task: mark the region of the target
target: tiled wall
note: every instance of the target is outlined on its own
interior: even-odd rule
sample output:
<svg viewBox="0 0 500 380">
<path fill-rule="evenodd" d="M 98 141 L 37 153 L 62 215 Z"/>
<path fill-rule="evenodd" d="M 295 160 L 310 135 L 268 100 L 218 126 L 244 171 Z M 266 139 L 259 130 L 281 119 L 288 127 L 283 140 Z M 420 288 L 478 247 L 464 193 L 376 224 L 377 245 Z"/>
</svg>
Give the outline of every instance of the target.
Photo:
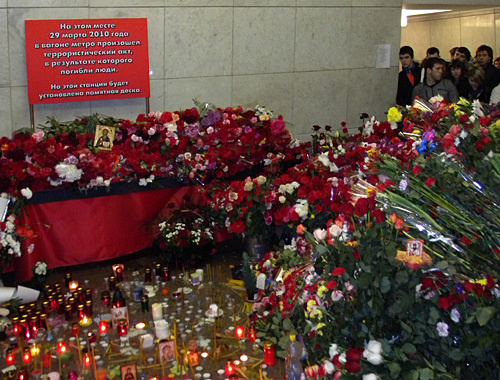
<svg viewBox="0 0 500 380">
<path fill-rule="evenodd" d="M 384 112 L 394 103 L 398 68 L 398 52 L 401 34 L 399 25 L 402 0 L 105 0 L 0 0 L 0 49 L 8 54 L 0 55 L 0 135 L 10 135 L 13 130 L 29 126 L 24 34 L 24 20 L 29 19 L 50 19 L 148 17 L 149 49 L 151 72 L 151 110 L 175 110 L 193 106 L 192 99 L 206 100 L 221 106 L 242 104 L 246 106 L 265 105 L 284 117 L 293 133 L 300 138 L 308 140 L 312 124 L 331 125 L 338 129 L 343 120 L 354 130 L 360 125 L 359 114 L 365 112 L 384 119 Z M 36 124 L 45 123 L 47 115 L 69 121 L 76 116 L 97 113 L 128 118 L 134 118 L 145 111 L 144 99 L 35 105 Z M 377 46 L 381 44 L 391 44 L 391 68 L 375 69 Z"/>
<path fill-rule="evenodd" d="M 401 41 L 401 45 L 409 45 L 413 47 L 415 54 L 415 59 L 420 60 L 425 57 L 426 49 L 431 46 L 439 47 L 442 58 L 449 60 L 449 51 L 452 47 L 459 46 L 466 46 L 474 57 L 477 46 L 484 44 L 491 46 L 494 52 L 495 57 L 500 56 L 500 8 L 488 8 L 474 11 L 459 12 L 414 18 L 409 18 L 407 27 L 402 28 Z"/>
</svg>

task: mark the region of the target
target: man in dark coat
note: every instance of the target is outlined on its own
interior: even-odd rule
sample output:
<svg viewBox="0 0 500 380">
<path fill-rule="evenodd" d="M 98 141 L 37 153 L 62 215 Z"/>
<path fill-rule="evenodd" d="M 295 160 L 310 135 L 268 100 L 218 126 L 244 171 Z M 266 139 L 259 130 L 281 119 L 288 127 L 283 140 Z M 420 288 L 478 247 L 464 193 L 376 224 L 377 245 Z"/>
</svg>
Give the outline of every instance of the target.
<svg viewBox="0 0 500 380">
<path fill-rule="evenodd" d="M 402 106 L 411 105 L 413 100 L 412 95 L 414 86 L 420 83 L 421 75 L 421 69 L 418 63 L 414 62 L 414 50 L 409 46 L 404 46 L 400 48 L 399 57 L 402 67 L 402 69 L 398 77 L 398 84 L 396 102 L 397 104 Z"/>
</svg>

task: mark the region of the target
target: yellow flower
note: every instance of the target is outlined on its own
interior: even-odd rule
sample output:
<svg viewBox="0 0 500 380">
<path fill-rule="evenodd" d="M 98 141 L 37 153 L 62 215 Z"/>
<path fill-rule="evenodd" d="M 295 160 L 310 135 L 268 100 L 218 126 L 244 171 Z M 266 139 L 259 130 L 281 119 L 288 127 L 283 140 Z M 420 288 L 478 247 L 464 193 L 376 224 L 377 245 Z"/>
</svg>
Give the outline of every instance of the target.
<svg viewBox="0 0 500 380">
<path fill-rule="evenodd" d="M 318 323 L 317 327 L 316 328 L 316 333 L 320 336 L 324 335 L 323 334 L 323 332 L 319 330 L 327 325 L 324 323 Z"/>
<path fill-rule="evenodd" d="M 323 285 L 319 287 L 317 291 L 318 296 L 322 298 L 327 290 L 326 286 Z"/>
<path fill-rule="evenodd" d="M 483 279 L 475 281 L 476 283 L 481 285 L 486 286 L 487 282 L 487 279 Z"/>
<path fill-rule="evenodd" d="M 397 107 L 391 107 L 388 112 L 388 118 L 387 118 L 389 122 L 399 122 L 402 120 L 402 116 L 400 112 Z"/>
<path fill-rule="evenodd" d="M 465 106 L 469 106 L 470 104 L 470 102 L 464 98 L 462 97 L 460 97 L 459 101 L 457 103 L 458 105 Z"/>
<path fill-rule="evenodd" d="M 311 219 L 314 219 L 315 217 L 314 213 L 313 215 L 312 213 L 310 216 Z"/>
<path fill-rule="evenodd" d="M 420 135 L 421 133 L 421 131 L 419 130 L 414 130 L 413 133 L 414 134 Z"/>
</svg>

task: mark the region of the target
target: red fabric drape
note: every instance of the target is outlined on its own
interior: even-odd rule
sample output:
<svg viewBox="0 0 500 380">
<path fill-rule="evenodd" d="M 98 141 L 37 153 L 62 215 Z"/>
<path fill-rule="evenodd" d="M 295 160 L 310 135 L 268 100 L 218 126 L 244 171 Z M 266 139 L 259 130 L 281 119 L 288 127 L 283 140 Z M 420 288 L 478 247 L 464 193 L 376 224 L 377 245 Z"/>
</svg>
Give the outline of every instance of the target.
<svg viewBox="0 0 500 380">
<path fill-rule="evenodd" d="M 23 241 L 24 255 L 14 262 L 17 282 L 28 281 L 32 276 L 32 269 L 37 261 L 46 261 L 49 268 L 54 268 L 106 260 L 135 252 L 151 246 L 154 238 L 154 233 L 152 221 L 167 204 L 172 202 L 177 205 L 183 205 L 183 196 L 188 196 L 191 202 L 198 202 L 198 193 L 196 185 L 185 187 L 135 193 L 30 205 L 26 208 L 26 223 L 37 233 L 35 238 Z M 30 255 L 25 250 L 32 242 L 36 246 Z"/>
</svg>

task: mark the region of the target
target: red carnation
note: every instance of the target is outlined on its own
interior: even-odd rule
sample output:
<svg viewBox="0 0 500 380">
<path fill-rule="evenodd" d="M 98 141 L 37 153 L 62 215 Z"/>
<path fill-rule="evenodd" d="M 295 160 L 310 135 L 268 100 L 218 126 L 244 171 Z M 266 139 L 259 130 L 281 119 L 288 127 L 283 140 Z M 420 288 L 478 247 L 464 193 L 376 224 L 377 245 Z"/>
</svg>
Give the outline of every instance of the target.
<svg viewBox="0 0 500 380">
<path fill-rule="evenodd" d="M 432 187 L 432 185 L 436 183 L 436 179 L 435 179 L 431 177 L 430 177 L 426 180 L 425 184 L 427 185 L 425 186 Z"/>
<path fill-rule="evenodd" d="M 231 224 L 231 228 L 233 232 L 240 234 L 244 232 L 246 227 L 245 224 L 242 220 L 237 220 Z"/>
<path fill-rule="evenodd" d="M 422 172 L 422 169 L 420 167 L 416 166 L 414 166 L 412 170 L 413 174 L 416 175 L 417 175 Z"/>
<path fill-rule="evenodd" d="M 442 308 L 446 310 L 449 309 L 450 305 L 449 299 L 446 297 L 441 297 L 438 301 L 438 307 Z"/>
<path fill-rule="evenodd" d="M 356 203 L 355 206 L 355 212 L 357 216 L 361 217 L 367 214 L 368 210 L 368 202 L 366 198 L 359 198 Z"/>
<path fill-rule="evenodd" d="M 331 280 L 327 283 L 326 287 L 327 289 L 332 290 L 338 285 L 338 282 L 334 281 L 335 280 Z"/>
<path fill-rule="evenodd" d="M 464 235 L 461 239 L 461 242 L 467 245 L 471 245 L 472 243 L 472 241 L 465 236 Z"/>
<path fill-rule="evenodd" d="M 463 284 L 463 286 L 464 290 L 468 293 L 472 292 L 474 289 L 474 284 L 468 281 L 465 281 Z"/>
<path fill-rule="evenodd" d="M 340 276 L 345 273 L 346 273 L 346 269 L 341 267 L 337 267 L 337 269 L 336 267 L 332 273 L 333 276 Z"/>
</svg>

